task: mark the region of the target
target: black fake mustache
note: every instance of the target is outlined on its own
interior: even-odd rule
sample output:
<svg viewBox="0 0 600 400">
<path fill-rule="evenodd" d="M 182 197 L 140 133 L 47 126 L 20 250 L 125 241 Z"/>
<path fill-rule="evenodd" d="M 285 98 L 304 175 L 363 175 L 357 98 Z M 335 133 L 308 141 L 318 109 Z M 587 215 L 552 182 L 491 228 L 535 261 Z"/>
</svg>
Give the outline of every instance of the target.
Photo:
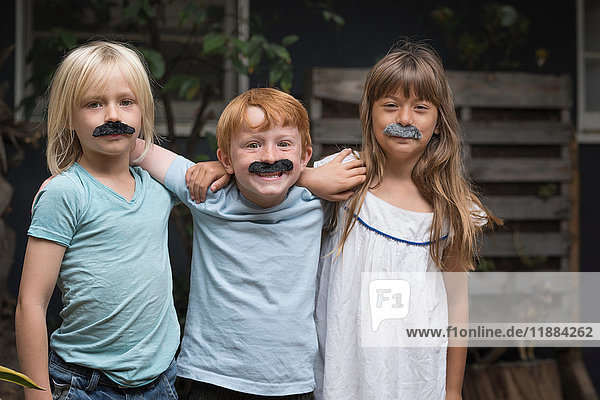
<svg viewBox="0 0 600 400">
<path fill-rule="evenodd" d="M 422 134 L 418 128 L 413 125 L 405 126 L 395 123 L 387 125 L 383 132 L 385 134 L 389 136 L 405 138 L 419 139 L 422 138 Z"/>
<path fill-rule="evenodd" d="M 250 164 L 248 169 L 250 173 L 265 174 L 291 171 L 293 168 L 293 162 L 288 159 L 283 159 L 275 161 L 273 164 L 268 163 L 255 161 Z"/>
<path fill-rule="evenodd" d="M 136 130 L 134 128 L 124 123 L 116 121 L 109 121 L 95 128 L 91 136 L 97 137 L 107 135 L 133 134 Z"/>
</svg>

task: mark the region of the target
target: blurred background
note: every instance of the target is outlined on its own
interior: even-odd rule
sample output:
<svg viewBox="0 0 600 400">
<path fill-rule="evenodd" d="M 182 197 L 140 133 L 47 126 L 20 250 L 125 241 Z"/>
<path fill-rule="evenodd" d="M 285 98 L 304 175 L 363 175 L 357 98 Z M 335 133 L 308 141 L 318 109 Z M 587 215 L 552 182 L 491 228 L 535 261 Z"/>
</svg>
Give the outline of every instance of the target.
<svg viewBox="0 0 600 400">
<path fill-rule="evenodd" d="M 69 48 L 95 38 L 131 42 L 144 54 L 152 73 L 157 104 L 156 129 L 165 140 L 161 144 L 197 161 L 215 159 L 215 126 L 225 103 L 247 88 L 274 86 L 290 92 L 308 107 L 316 156 L 328 154 L 345 145 L 356 146 L 360 143 L 357 106 L 366 71 L 403 36 L 427 40 L 440 54 L 448 73 L 466 143 L 465 160 L 471 174 L 484 196 L 484 202 L 507 224 L 500 232 L 484 237 L 479 271 L 600 271 L 594 250 L 599 223 L 597 161 L 600 157 L 600 0 L 530 2 L 456 0 L 409 2 L 342 0 L 206 0 L 4 0 L 0 17 L 0 226 L 0 364 L 18 369 L 13 332 L 14 311 L 33 195 L 49 173 L 45 165 L 44 121 L 46 89 L 55 67 Z M 600 352 L 595 348 L 543 348 L 525 352 L 515 348 L 470 349 L 463 399 L 597 399 L 600 388 Z M 171 216 L 170 239 L 177 308 L 183 325 L 185 315 L 190 256 L 191 221 L 185 207 L 177 207 Z M 59 326 L 60 295 L 55 293 L 47 319 L 51 330 Z M 0 399 L 21 399 L 21 390 L 0 381 Z"/>
</svg>

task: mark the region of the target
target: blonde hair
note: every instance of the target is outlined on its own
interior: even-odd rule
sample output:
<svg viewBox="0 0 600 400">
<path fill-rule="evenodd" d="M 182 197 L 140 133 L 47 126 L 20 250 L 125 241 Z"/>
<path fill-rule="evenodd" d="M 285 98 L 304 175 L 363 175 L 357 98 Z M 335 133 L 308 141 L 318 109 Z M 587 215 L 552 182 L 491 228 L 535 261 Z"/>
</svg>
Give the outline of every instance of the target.
<svg viewBox="0 0 600 400">
<path fill-rule="evenodd" d="M 48 168 L 52 174 L 58 174 L 69 168 L 73 163 L 79 160 L 83 152 L 77 136 L 68 128 L 72 126 L 75 113 L 80 106 L 84 96 L 91 90 L 101 90 L 107 83 L 115 69 L 121 72 L 134 94 L 142 115 L 140 138 L 146 141 L 144 156 L 154 139 L 154 102 L 147 67 L 141 54 L 133 47 L 122 43 L 103 41 L 93 41 L 78 47 L 68 53 L 58 67 L 50 85 L 50 93 L 48 106 L 47 127 L 48 143 L 46 152 Z"/>
<path fill-rule="evenodd" d="M 256 88 L 247 91 L 239 95 L 228 104 L 219 118 L 216 135 L 218 146 L 225 155 L 229 157 L 231 140 L 238 131 L 244 126 L 261 131 L 270 129 L 274 124 L 286 127 L 294 127 L 298 129 L 302 142 L 302 151 L 306 150 L 311 144 L 309 118 L 306 110 L 302 104 L 292 96 L 279 90 L 271 88 Z M 250 126 L 246 116 L 249 107 L 257 107 L 263 111 L 265 118 L 259 126 Z"/>
<path fill-rule="evenodd" d="M 466 174 L 462 160 L 462 140 L 451 91 L 441 60 L 435 51 L 427 44 L 404 41 L 396 46 L 368 72 L 360 104 L 360 118 L 363 137 L 362 148 L 367 170 L 366 180 L 356 191 L 348 203 L 343 219 L 342 235 L 337 250 L 339 255 L 355 223 L 368 189 L 377 187 L 382 181 L 385 162 L 385 155 L 374 134 L 372 112 L 374 102 L 382 98 L 400 92 L 406 97 L 415 96 L 433 104 L 438 108 L 437 134 L 433 135 L 412 171 L 412 179 L 423 196 L 433 206 L 433 220 L 430 232 L 430 254 L 437 266 L 443 269 L 443 229 L 450 229 L 448 248 L 454 250 L 456 256 L 465 271 L 474 269 L 474 256 L 478 246 L 477 237 L 485 223 L 502 225 L 502 221 L 494 216 L 480 202 Z"/>
</svg>

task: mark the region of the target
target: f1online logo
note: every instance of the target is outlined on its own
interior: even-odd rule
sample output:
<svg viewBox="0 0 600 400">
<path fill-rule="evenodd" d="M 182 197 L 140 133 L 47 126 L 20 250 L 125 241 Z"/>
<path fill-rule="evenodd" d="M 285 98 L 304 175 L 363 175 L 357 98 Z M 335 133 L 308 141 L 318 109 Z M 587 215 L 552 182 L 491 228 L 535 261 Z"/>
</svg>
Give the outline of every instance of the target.
<svg viewBox="0 0 600 400">
<path fill-rule="evenodd" d="M 388 319 L 401 319 L 406 317 L 409 311 L 410 285 L 407 280 L 395 279 L 382 279 L 378 280 L 374 280 L 369 283 L 369 294 L 371 317 L 371 327 L 374 332 L 378 330 L 382 321 Z"/>
</svg>

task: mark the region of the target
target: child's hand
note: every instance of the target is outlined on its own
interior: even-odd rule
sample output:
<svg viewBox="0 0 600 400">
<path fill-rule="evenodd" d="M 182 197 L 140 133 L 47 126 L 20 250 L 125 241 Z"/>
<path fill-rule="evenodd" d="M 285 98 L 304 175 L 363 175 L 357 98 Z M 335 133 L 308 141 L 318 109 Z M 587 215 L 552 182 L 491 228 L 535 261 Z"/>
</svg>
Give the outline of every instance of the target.
<svg viewBox="0 0 600 400">
<path fill-rule="evenodd" d="M 230 176 L 219 161 L 208 161 L 198 163 L 187 170 L 185 177 L 187 186 L 190 192 L 191 199 L 197 203 L 204 202 L 205 200 L 208 187 L 214 192 L 225 186 L 230 181 Z"/>
<path fill-rule="evenodd" d="M 342 162 L 353 151 L 350 149 L 346 149 L 341 152 L 330 162 L 317 168 L 306 168 L 302 173 L 296 185 L 305 187 L 317 196 L 329 201 L 342 201 L 346 200 L 354 193 L 351 189 L 364 182 L 366 178 L 366 168 L 363 160 L 355 160 L 344 163 Z"/>
</svg>

